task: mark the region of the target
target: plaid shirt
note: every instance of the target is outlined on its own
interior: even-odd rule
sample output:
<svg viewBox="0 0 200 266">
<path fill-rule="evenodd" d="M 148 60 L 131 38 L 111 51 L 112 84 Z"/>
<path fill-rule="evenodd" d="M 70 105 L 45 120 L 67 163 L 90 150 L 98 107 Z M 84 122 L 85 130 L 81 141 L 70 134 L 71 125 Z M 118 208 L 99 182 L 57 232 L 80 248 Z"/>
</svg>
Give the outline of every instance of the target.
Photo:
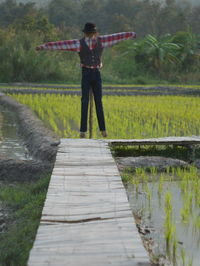
<svg viewBox="0 0 200 266">
<path fill-rule="evenodd" d="M 37 47 L 38 50 L 58 50 L 69 51 L 80 52 L 81 48 L 80 40 L 79 39 L 75 39 L 73 40 L 67 40 L 63 41 L 49 42 L 44 44 Z M 124 40 L 126 40 L 136 38 L 136 33 L 134 32 L 122 32 L 120 33 L 116 33 L 108 35 L 105 35 L 99 36 L 101 42 L 102 48 L 110 47 Z M 85 40 L 90 49 L 94 48 L 97 42 L 96 43 L 96 38 L 87 38 L 86 36 Z M 99 68 L 102 66 L 96 66 L 92 68 Z M 88 67 L 83 65 L 82 65 L 82 67 Z"/>
</svg>

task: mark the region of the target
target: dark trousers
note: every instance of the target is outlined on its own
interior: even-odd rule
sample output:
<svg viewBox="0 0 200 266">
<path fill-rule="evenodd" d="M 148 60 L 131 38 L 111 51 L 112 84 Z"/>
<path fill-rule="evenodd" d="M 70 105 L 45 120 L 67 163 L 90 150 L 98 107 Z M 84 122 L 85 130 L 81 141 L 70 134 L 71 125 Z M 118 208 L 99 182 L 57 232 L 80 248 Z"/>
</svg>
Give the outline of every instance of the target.
<svg viewBox="0 0 200 266">
<path fill-rule="evenodd" d="M 81 121 L 80 132 L 86 132 L 87 130 L 88 109 L 89 99 L 89 91 L 91 88 L 93 92 L 96 109 L 97 118 L 100 131 L 105 131 L 105 122 L 103 109 L 102 100 L 102 86 L 101 75 L 99 69 L 95 69 L 85 68 L 83 66 L 82 71 L 82 82 L 81 84 L 82 88 L 81 109 Z"/>
</svg>

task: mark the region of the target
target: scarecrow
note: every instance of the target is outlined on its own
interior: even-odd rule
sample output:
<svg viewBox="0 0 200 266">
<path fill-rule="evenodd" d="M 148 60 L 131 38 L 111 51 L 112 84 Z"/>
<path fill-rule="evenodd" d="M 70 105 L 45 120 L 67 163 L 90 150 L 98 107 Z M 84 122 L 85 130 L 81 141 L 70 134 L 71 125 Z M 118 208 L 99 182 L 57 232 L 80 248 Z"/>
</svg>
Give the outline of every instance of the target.
<svg viewBox="0 0 200 266">
<path fill-rule="evenodd" d="M 80 138 L 85 138 L 87 130 L 88 109 L 89 99 L 89 92 L 91 88 L 93 93 L 96 109 L 96 111 L 99 128 L 103 137 L 107 137 L 102 100 L 102 83 L 100 70 L 102 66 L 101 56 L 104 48 L 112 46 L 124 40 L 136 38 L 136 32 L 124 32 L 111 34 L 107 35 L 103 35 L 99 36 L 97 29 L 95 24 L 89 22 L 85 24 L 83 31 L 84 35 L 82 39 L 66 40 L 62 41 L 50 42 L 44 44 L 36 47 L 36 50 L 56 50 L 71 51 L 78 52 L 80 59 L 80 63 L 82 70 L 82 77 L 81 86 L 82 90 L 81 105 L 81 113 L 80 134 Z"/>
</svg>

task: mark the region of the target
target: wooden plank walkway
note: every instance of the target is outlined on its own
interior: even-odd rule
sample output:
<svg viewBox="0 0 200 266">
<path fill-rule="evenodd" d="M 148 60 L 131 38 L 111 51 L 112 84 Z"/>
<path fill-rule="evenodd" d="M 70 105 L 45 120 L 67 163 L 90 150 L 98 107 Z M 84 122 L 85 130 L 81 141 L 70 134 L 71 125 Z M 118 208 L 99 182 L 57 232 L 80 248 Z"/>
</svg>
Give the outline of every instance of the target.
<svg viewBox="0 0 200 266">
<path fill-rule="evenodd" d="M 72 139 L 62 139 L 59 148 L 47 195 L 46 201 L 44 206 L 40 224 L 34 245 L 30 253 L 28 264 L 30 266 L 46 265 L 59 266 L 108 266 L 106 265 L 121 266 L 150 265 L 149 257 L 143 245 L 135 224 L 124 187 L 116 165 L 112 156 L 107 142 L 100 140 Z"/>
</svg>

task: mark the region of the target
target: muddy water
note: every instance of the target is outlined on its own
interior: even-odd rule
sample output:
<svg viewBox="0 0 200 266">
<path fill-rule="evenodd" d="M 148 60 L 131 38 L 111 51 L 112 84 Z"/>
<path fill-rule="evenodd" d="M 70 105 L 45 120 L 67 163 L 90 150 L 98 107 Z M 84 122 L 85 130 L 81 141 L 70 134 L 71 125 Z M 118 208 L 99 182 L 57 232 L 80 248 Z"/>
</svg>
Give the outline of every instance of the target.
<svg viewBox="0 0 200 266">
<path fill-rule="evenodd" d="M 164 182 L 162 195 L 159 198 L 158 189 L 158 182 L 148 183 L 148 187 L 151 192 L 151 197 L 148 197 L 147 191 L 141 183 L 139 185 L 137 194 L 135 187 L 131 184 L 128 185 L 127 191 L 129 199 L 130 204 L 133 212 L 142 218 L 142 223 L 144 228 L 148 228 L 147 234 L 144 236 L 149 239 L 153 239 L 154 244 L 153 247 L 153 253 L 155 256 L 162 255 L 166 254 L 166 243 L 164 234 L 165 230 L 164 226 L 165 214 L 164 206 L 165 204 L 165 195 L 167 191 L 170 191 L 172 196 L 172 207 L 173 205 L 172 218 L 173 222 L 176 228 L 177 244 L 177 255 L 176 257 L 177 265 L 188 265 L 199 266 L 200 264 L 200 229 L 194 225 L 194 222 L 198 217 L 200 215 L 199 208 L 193 203 L 192 211 L 190 215 L 190 219 L 188 224 L 182 221 L 180 213 L 183 206 L 183 202 L 179 182 Z M 185 264 L 184 264 L 183 260 L 185 260 Z"/>
<path fill-rule="evenodd" d="M 20 137 L 19 132 L 19 126 L 18 126 L 16 114 L 8 109 L 4 106 L 0 105 L 0 155 L 7 158 L 18 159 L 26 160 L 31 158 L 28 155 L 28 153 L 23 141 Z"/>
</svg>

